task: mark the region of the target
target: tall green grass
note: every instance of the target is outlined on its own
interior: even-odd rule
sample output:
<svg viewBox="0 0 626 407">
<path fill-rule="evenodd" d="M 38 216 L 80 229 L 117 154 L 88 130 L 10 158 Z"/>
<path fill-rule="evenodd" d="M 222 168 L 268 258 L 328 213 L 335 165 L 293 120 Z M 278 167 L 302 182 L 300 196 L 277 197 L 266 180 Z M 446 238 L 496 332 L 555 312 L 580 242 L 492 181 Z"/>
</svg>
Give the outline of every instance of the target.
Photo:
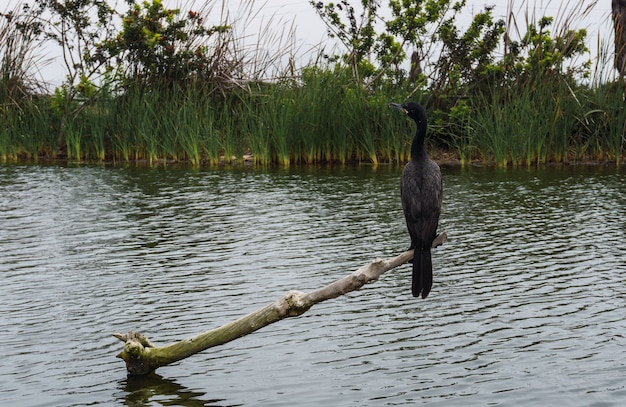
<svg viewBox="0 0 626 407">
<path fill-rule="evenodd" d="M 5 105 L 0 111 L 4 125 L 0 129 L 0 160 L 10 160 L 66 157 L 72 161 L 120 162 L 143 161 L 156 166 L 173 161 L 186 162 L 194 166 L 230 163 L 233 155 L 239 163 L 245 155 L 251 154 L 255 163 L 261 165 L 278 164 L 283 166 L 322 163 L 400 163 L 408 160 L 414 125 L 410 120 L 387 107 L 389 102 L 399 100 L 397 96 L 359 91 L 326 80 L 304 84 L 277 84 L 254 91 L 242 91 L 227 97 L 214 95 L 210 97 L 194 90 L 180 89 L 157 92 L 130 92 L 114 97 L 98 99 L 81 109 L 75 117 L 63 119 L 52 106 L 49 97 L 34 98 L 19 105 Z M 626 116 L 623 84 L 615 82 L 592 88 L 573 88 L 568 83 L 538 84 L 533 87 L 498 89 L 470 100 L 452 114 L 430 111 L 429 147 L 454 152 L 463 164 L 478 159 L 500 165 L 534 165 L 549 162 L 571 162 L 584 159 L 609 160 L 619 164 L 623 159 Z"/>
<path fill-rule="evenodd" d="M 474 104 L 475 115 L 470 127 L 474 133 L 472 137 L 480 158 L 485 161 L 492 161 L 499 166 L 512 165 L 530 165 L 551 162 L 575 161 L 584 157 L 581 151 L 588 152 L 589 142 L 599 142 L 598 126 L 580 125 L 589 122 L 589 118 L 584 115 L 591 109 L 590 101 L 580 93 L 581 99 L 576 96 L 571 85 L 563 81 L 539 81 L 520 88 L 514 87 L 510 89 L 494 89 L 491 94 L 479 97 Z M 602 123 L 619 123 L 619 117 L 610 118 L 606 116 Z M 597 151 L 594 157 L 598 158 Z"/>
<path fill-rule="evenodd" d="M 524 89 L 518 94 L 509 93 L 502 95 L 497 92 L 492 96 L 491 103 L 478 110 L 481 114 L 475 126 L 479 132 L 478 144 L 481 151 L 492 151 L 495 163 L 500 166 L 509 163 L 516 165 L 545 162 L 546 152 L 546 140 L 550 137 L 549 129 L 553 123 L 552 99 L 542 100 L 547 95 L 538 95 L 540 89 Z"/>
<path fill-rule="evenodd" d="M 399 100 L 397 96 L 356 91 L 336 83 L 312 81 L 306 84 L 278 84 L 251 92 L 240 92 L 235 95 L 206 97 L 199 91 L 181 89 L 150 93 L 142 91 L 131 92 L 115 97 L 99 99 L 81 109 L 75 117 L 63 120 L 47 98 L 33 99 L 18 106 L 3 106 L 1 112 L 4 125 L 0 130 L 0 159 L 7 160 L 65 157 L 72 161 L 120 162 L 141 161 L 154 165 L 173 161 L 186 162 L 194 166 L 230 163 L 233 156 L 239 163 L 248 153 L 258 165 L 278 164 L 283 166 L 322 163 L 400 163 L 408 160 L 414 124 L 404 116 L 388 108 L 388 102 Z M 533 87 L 498 89 L 470 100 L 452 114 L 430 111 L 431 123 L 428 139 L 430 148 L 446 150 L 454 154 L 465 164 L 477 159 L 499 165 L 534 165 L 549 162 L 570 162 L 584 159 L 609 160 L 619 164 L 623 158 L 626 116 L 623 85 L 617 82 L 589 89 L 572 88 L 567 83 L 541 84 Z M 62 138 L 59 150 L 59 133 Z"/>
<path fill-rule="evenodd" d="M 321 63 L 297 70 L 291 68 L 278 75 L 267 75 L 267 67 L 277 65 L 290 51 L 270 57 L 262 52 L 261 41 L 250 55 L 242 55 L 238 43 L 227 36 L 215 51 L 223 52 L 237 66 L 227 65 L 226 79 L 209 90 L 206 82 L 155 85 L 150 87 L 124 85 L 122 89 L 108 92 L 104 89 L 89 100 L 71 100 L 62 90 L 50 96 L 32 68 L 44 64 L 34 59 L 32 36 L 25 35 L 5 19 L 0 23 L 0 161 L 62 157 L 72 161 L 145 162 L 152 165 L 167 165 L 168 161 L 186 162 L 194 166 L 228 164 L 250 154 L 257 165 L 277 164 L 282 166 L 324 163 L 401 163 L 408 160 L 414 124 L 396 111 L 388 108 L 388 102 L 402 102 L 408 93 L 417 101 L 425 100 L 429 115 L 429 147 L 454 153 L 463 165 L 477 159 L 501 165 L 531 165 L 587 159 L 608 160 L 620 165 L 624 155 L 626 128 L 625 90 L 622 81 L 612 80 L 604 67 L 599 71 L 602 78 L 588 85 L 574 82 L 566 73 L 553 70 L 544 75 L 529 71 L 481 89 L 481 93 L 467 95 L 460 89 L 456 99 L 437 104 L 437 95 L 415 85 L 390 82 L 372 89 L 356 82 L 350 72 L 339 65 L 330 67 Z M 515 19 L 513 12 L 522 11 L 526 3 L 510 0 L 506 35 L 523 42 L 525 28 L 541 20 L 527 9 L 524 21 Z M 589 8 L 574 7 L 579 14 L 563 14 L 553 32 L 566 39 L 570 24 L 589 12 Z M 600 66 L 610 66 L 607 50 Z M 272 39 L 282 45 L 290 35 Z M 273 38 L 265 31 L 264 38 Z"/>
<path fill-rule="evenodd" d="M 36 160 L 40 158 L 54 158 L 57 154 L 56 134 L 57 130 L 56 119 L 46 103 L 33 99 L 26 103 L 14 104 L 7 104 L 0 107 L 0 119 L 2 123 L 0 127 L 0 160 L 5 161 L 13 161 L 21 159 Z"/>
<path fill-rule="evenodd" d="M 46 88 L 38 69 L 48 64 L 49 60 L 43 58 L 38 53 L 42 44 L 37 41 L 38 31 L 35 25 L 38 16 L 20 13 L 22 4 L 16 4 L 13 10 L 0 10 L 0 160 L 4 161 L 22 158 L 34 159 L 54 153 L 56 149 L 54 145 L 48 146 L 48 139 L 54 123 L 45 104 L 40 103 L 39 95 L 45 93 Z"/>
<path fill-rule="evenodd" d="M 624 83 L 619 81 L 597 85 L 588 96 L 588 109 L 579 120 L 579 135 L 573 141 L 578 156 L 582 158 L 590 156 L 598 159 L 614 161 L 618 166 L 621 162 L 626 146 L 626 89 Z"/>
</svg>

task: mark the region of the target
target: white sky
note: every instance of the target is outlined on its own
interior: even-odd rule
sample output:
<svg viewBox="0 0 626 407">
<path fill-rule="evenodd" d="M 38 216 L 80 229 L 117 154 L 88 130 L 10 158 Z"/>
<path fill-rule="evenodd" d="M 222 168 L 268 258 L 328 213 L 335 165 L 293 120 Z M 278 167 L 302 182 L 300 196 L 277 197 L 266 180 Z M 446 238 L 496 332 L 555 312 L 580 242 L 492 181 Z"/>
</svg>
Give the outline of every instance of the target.
<svg viewBox="0 0 626 407">
<path fill-rule="evenodd" d="M 325 25 L 315 12 L 308 0 L 241 0 L 237 1 L 213 0 L 215 13 L 219 14 L 224 4 L 230 11 L 231 19 L 241 17 L 242 4 L 252 3 L 254 8 L 258 12 L 245 28 L 246 44 L 250 46 L 259 42 L 257 34 L 259 27 L 267 27 L 270 20 L 274 36 L 278 37 L 287 35 L 292 24 L 295 26 L 295 41 L 298 49 L 296 55 L 300 58 L 296 62 L 297 66 L 306 63 L 311 57 L 305 52 L 321 44 L 330 48 L 334 43 L 327 38 Z M 568 15 L 572 12 L 576 13 L 594 1 L 592 0 L 572 0 L 568 1 L 556 0 L 468 0 L 467 11 L 459 21 L 463 24 L 470 23 L 472 15 L 480 11 L 486 5 L 493 5 L 496 19 L 505 17 L 508 13 L 510 4 L 519 23 L 524 23 L 527 11 L 532 15 L 534 7 L 536 18 L 546 15 L 555 17 Z M 594 58 L 597 53 L 599 36 L 606 43 L 613 44 L 612 25 L 610 16 L 611 8 L 610 0 L 599 0 L 587 20 L 575 22 L 572 28 L 586 28 L 588 32 L 588 45 Z M 41 70 L 45 80 L 56 86 L 62 81 L 65 73 L 61 58 Z M 188 9 L 187 5 L 194 4 L 191 8 L 197 9 L 209 1 L 191 0 L 162 0 L 166 7 Z M 25 2 L 18 0 L 0 0 L 0 10 L 12 10 L 17 3 Z M 277 41 L 270 41 L 268 36 L 260 39 L 262 45 L 270 46 Z M 60 55 L 59 50 L 51 49 L 45 51 L 47 55 Z M 110 0 L 109 4 L 124 4 L 123 0 Z M 243 27 L 236 27 L 238 34 L 242 34 Z M 360 4 L 360 0 L 350 0 L 351 4 Z M 383 0 L 381 2 L 386 7 L 387 1 Z"/>
</svg>

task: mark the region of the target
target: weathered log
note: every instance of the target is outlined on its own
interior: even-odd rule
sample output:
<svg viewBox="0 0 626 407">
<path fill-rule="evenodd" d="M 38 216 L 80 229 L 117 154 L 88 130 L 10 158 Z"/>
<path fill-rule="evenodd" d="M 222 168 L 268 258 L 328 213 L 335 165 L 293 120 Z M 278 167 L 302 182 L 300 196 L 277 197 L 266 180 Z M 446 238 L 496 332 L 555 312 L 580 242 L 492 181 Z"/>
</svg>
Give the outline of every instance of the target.
<svg viewBox="0 0 626 407">
<path fill-rule="evenodd" d="M 223 344 L 251 333 L 270 324 L 285 318 L 299 316 L 316 304 L 323 301 L 334 298 L 359 289 L 366 284 L 377 280 L 384 273 L 410 261 L 413 257 L 413 250 L 409 250 L 396 257 L 389 260 L 378 259 L 360 268 L 354 272 L 326 286 L 307 293 L 294 290 L 289 291 L 276 301 L 241 318 L 220 327 L 170 345 L 158 347 L 151 343 L 145 335 L 131 331 L 126 334 L 115 333 L 114 336 L 125 343 L 122 352 L 116 356 L 125 361 L 128 374 L 133 375 L 144 375 L 152 372 L 158 368 L 175 362 L 212 347 Z M 437 247 L 445 242 L 447 235 L 443 231 L 433 242 L 432 247 Z"/>
</svg>

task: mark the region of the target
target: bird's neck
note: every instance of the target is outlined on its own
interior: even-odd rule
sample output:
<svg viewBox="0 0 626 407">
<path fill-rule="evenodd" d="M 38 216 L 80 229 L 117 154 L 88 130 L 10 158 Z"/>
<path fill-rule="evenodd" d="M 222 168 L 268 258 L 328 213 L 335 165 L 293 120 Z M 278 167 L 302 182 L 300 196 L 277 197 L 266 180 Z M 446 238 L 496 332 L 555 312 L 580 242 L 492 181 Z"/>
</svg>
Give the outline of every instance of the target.
<svg viewBox="0 0 626 407">
<path fill-rule="evenodd" d="M 411 147 L 411 159 L 415 160 L 426 155 L 424 144 L 426 132 L 426 127 L 425 123 L 420 123 L 422 124 L 418 124 L 416 133 L 413 139 Z"/>
</svg>

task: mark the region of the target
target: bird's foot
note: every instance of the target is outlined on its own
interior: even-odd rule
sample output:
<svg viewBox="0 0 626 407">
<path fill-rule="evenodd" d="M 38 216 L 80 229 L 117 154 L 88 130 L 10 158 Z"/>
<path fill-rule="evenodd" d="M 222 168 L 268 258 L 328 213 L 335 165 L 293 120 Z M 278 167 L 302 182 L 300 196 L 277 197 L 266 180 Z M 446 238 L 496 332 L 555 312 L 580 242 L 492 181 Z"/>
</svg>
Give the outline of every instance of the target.
<svg viewBox="0 0 626 407">
<path fill-rule="evenodd" d="M 436 236 L 432 243 L 431 247 L 434 248 L 435 248 L 443 244 L 447 239 L 447 233 L 444 231 L 443 231 Z"/>
</svg>

